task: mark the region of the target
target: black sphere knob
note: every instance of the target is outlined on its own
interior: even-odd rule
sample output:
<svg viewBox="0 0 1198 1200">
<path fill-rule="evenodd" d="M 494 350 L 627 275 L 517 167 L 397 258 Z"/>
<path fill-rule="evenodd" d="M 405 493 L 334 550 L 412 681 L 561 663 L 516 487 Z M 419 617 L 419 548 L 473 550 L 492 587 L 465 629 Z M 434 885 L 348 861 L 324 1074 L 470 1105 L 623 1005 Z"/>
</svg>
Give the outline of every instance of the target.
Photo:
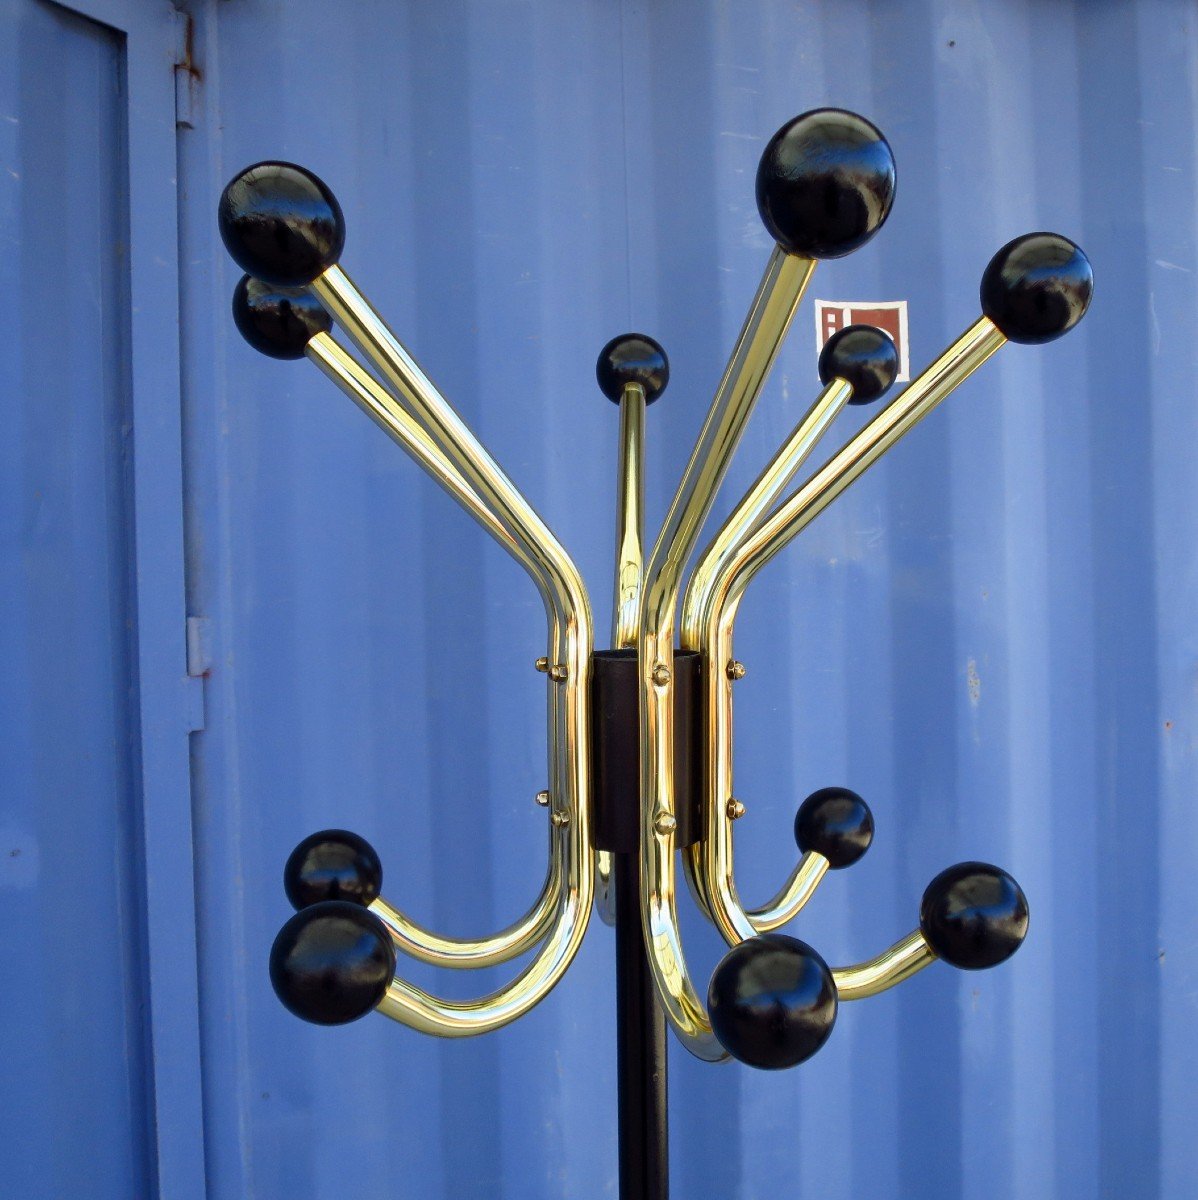
<svg viewBox="0 0 1198 1200">
<path fill-rule="evenodd" d="M 326 901 L 345 901 L 366 907 L 380 894 L 383 868 L 376 852 L 365 839 L 349 831 L 333 829 L 314 833 L 299 843 L 288 858 L 284 868 L 284 886 L 287 897 L 297 910 Z"/>
<path fill-rule="evenodd" d="M 628 333 L 614 338 L 605 345 L 599 355 L 596 366 L 596 375 L 600 389 L 606 397 L 619 405 L 626 384 L 637 383 L 642 385 L 647 403 L 651 403 L 665 390 L 669 380 L 669 364 L 664 350 L 658 342 L 644 334 Z"/>
<path fill-rule="evenodd" d="M 328 901 L 300 910 L 283 927 L 273 943 L 270 958 L 270 977 L 273 988 L 284 1006 L 299 1018 L 318 1024 L 331 1025 L 348 1023 L 369 1013 L 382 999 L 395 970 L 396 954 L 386 928 L 373 914 L 358 905 L 342 901 Z"/>
<path fill-rule="evenodd" d="M 866 404 L 881 397 L 891 387 L 898 373 L 898 353 L 893 340 L 887 332 L 869 325 L 852 325 L 840 330 L 829 338 L 819 356 L 818 368 L 821 381 L 826 385 L 834 379 L 842 379 L 851 385 L 852 393 L 849 402 L 853 404 Z"/>
<path fill-rule="evenodd" d="M 721 1045 L 739 1061 L 762 1069 L 782 1069 L 796 1065 L 814 1055 L 829 1037 L 836 1018 L 838 999 L 831 973 L 821 956 L 805 943 L 783 934 L 765 934 L 746 940 L 731 950 L 717 966 L 708 989 L 708 1010 L 713 1029 Z"/>
<path fill-rule="evenodd" d="M 1029 914 L 1026 897 L 1016 881 L 999 868 L 981 862 L 964 862 L 948 868 L 935 877 L 925 891 L 920 908 L 920 929 L 926 941 L 939 958 L 961 969 L 980 969 L 994 966 L 1006 960 L 1019 948 L 1027 933 Z"/>
<path fill-rule="evenodd" d="M 290 163 L 268 161 L 246 168 L 225 187 L 218 206 L 218 222 L 224 245 L 237 264 L 252 276 L 279 286 L 304 287 L 339 260 L 345 241 L 344 219 L 338 202 L 329 188 L 311 172 Z"/>
<path fill-rule="evenodd" d="M 791 120 L 770 139 L 760 160 L 756 180 L 756 195 L 760 215 L 770 234 L 787 252 L 819 259 L 839 258 L 860 247 L 881 227 L 892 207 L 896 183 L 895 166 L 891 149 L 880 131 L 862 116 L 831 108 L 811 111 Z"/>
<path fill-rule="evenodd" d="M 318 333 L 328 332 L 331 327 L 331 318 L 311 293 L 304 289 L 284 288 L 244 275 L 235 289 L 232 306 L 234 321 L 239 331 L 251 347 L 266 355 L 281 359 L 295 359 L 303 357 L 308 342 Z"/>
<path fill-rule="evenodd" d="M 998 251 L 985 270 L 980 289 L 982 311 L 1010 341 L 1027 344 L 1045 343 L 1063 335 L 1075 326 L 1086 313 L 1093 293 L 1093 275 L 1089 261 L 1081 249 L 1066 237 L 1050 233 L 1032 233 L 1015 239 Z"/>
<path fill-rule="evenodd" d="M 871 809 L 858 794 L 846 788 L 828 787 L 814 792 L 803 801 L 796 816 L 794 827 L 795 840 L 802 854 L 813 850 L 824 856 L 833 870 L 847 867 L 857 862 L 869 848 L 875 830 Z"/>
</svg>

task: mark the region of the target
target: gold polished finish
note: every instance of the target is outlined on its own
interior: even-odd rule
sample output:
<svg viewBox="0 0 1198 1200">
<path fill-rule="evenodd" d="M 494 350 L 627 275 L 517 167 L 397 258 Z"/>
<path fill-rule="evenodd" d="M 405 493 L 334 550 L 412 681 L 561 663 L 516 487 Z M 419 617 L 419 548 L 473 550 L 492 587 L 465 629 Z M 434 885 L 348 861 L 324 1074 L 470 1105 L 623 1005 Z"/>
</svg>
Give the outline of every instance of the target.
<svg viewBox="0 0 1198 1200">
<path fill-rule="evenodd" d="M 552 612 L 544 576 L 532 555 L 504 527 L 448 458 L 393 396 L 328 334 L 321 333 L 312 338 L 305 350 L 309 359 L 378 425 L 528 571 L 546 603 L 547 609 Z M 466 967 L 504 962 L 524 952 L 546 933 L 560 900 L 561 876 L 559 864 L 551 862 L 543 890 L 527 914 L 507 929 L 484 939 L 458 939 L 443 937 L 427 929 L 381 899 L 377 901 L 377 913 L 391 932 L 398 949 L 419 960 L 447 967 Z M 554 768 L 556 755 L 552 740 L 549 747 L 550 769 Z M 551 740 L 555 713 L 552 706 L 549 715 Z"/>
<path fill-rule="evenodd" d="M 664 688 L 670 683 L 672 677 L 671 670 L 664 663 L 658 663 L 654 668 L 651 675 L 652 683 L 659 688 Z"/>
<path fill-rule="evenodd" d="M 547 807 L 550 805 L 550 794 L 548 790 L 542 790 L 536 793 L 535 799 L 538 806 Z"/>
<path fill-rule="evenodd" d="M 542 579 L 551 628 L 550 658 L 567 669 L 567 681 L 550 691 L 551 793 L 567 823 L 553 841 L 561 885 L 552 925 L 535 955 L 513 982 L 484 998 L 454 1002 L 436 997 L 399 978 L 394 978 L 378 1010 L 416 1029 L 448 1037 L 471 1036 L 504 1026 L 537 1004 L 559 980 L 576 953 L 586 929 L 593 899 L 594 863 L 590 842 L 589 660 L 593 641 L 589 601 L 575 564 L 552 533 L 338 265 L 323 272 L 309 289 L 378 371 L 388 385 L 535 564 Z"/>
<path fill-rule="evenodd" d="M 727 804 L 726 810 L 729 820 L 738 820 L 744 816 L 747 810 L 744 804 L 740 801 L 736 799 L 730 799 Z"/>
<path fill-rule="evenodd" d="M 541 656 L 536 659 L 534 665 L 535 670 L 541 673 L 547 673 L 549 669 L 549 659 L 545 656 Z"/>
<path fill-rule="evenodd" d="M 840 1000 L 845 1001 L 860 999 L 875 995 L 900 983 L 936 961 L 936 956 L 924 939 L 922 933 L 917 930 L 872 959 L 852 966 L 832 969 L 832 974 Z"/>
<path fill-rule="evenodd" d="M 721 662 L 731 660 L 733 625 L 747 583 L 807 524 L 1006 342 L 1004 335 L 984 316 L 924 371 L 906 389 L 773 512 L 761 518 L 722 560 L 708 585 L 702 607 L 697 643 L 706 661 Z M 707 900 L 707 911 L 726 940 L 732 945 L 762 930 L 786 923 L 797 911 L 798 892 L 788 887 L 780 891 L 781 907 L 767 905 L 752 915 L 741 906 L 734 880 L 732 828 L 723 809 L 732 790 L 732 695 L 728 681 L 708 672 L 706 720 L 707 783 L 706 794 L 707 836 L 699 852 L 692 851 L 688 861 L 693 871 L 701 860 L 702 892 Z"/>
<path fill-rule="evenodd" d="M 677 923 L 674 830 L 657 828 L 659 812 L 674 817 L 673 774 L 673 691 L 670 683 L 658 684 L 659 667 L 669 672 L 672 665 L 677 603 L 683 567 L 693 548 L 747 420 L 813 271 L 814 261 L 786 255 L 776 246 L 646 568 L 638 649 L 642 680 L 640 714 L 642 832 L 642 917 L 644 936 L 659 999 L 667 1018 L 685 1047 L 703 1060 L 718 1061 L 727 1057 L 712 1031 L 704 1006 L 688 976 Z"/>
<path fill-rule="evenodd" d="M 748 915 L 756 933 L 770 932 L 783 926 L 797 914 L 811 898 L 829 869 L 829 861 L 817 852 L 810 851 L 802 855 L 782 889 L 765 905 L 756 910 L 749 910 Z"/>
<path fill-rule="evenodd" d="M 570 818 L 568 813 L 560 810 L 553 810 L 550 815 L 552 824 L 557 827 L 563 827 L 569 823 Z"/>
<path fill-rule="evenodd" d="M 646 397 L 641 384 L 628 384 L 624 389 L 620 404 L 620 442 L 617 515 L 617 536 L 612 643 L 614 649 L 636 647 L 644 561 L 644 454 Z"/>
<path fill-rule="evenodd" d="M 734 682 L 742 679 L 747 675 L 747 670 L 744 664 L 738 660 L 734 660 L 729 662 L 726 668 L 726 674 L 729 679 Z"/>
<path fill-rule="evenodd" d="M 556 664 L 549 668 L 548 674 L 550 679 L 555 683 L 563 683 L 568 679 L 569 673 L 568 667 L 564 664 Z"/>
<path fill-rule="evenodd" d="M 646 396 L 642 385 L 630 382 L 623 390 L 620 405 L 619 454 L 617 485 L 616 545 L 612 629 L 612 647 L 618 649 L 635 648 L 637 639 L 644 553 L 644 459 Z M 602 921 L 609 926 L 615 926 L 614 861 L 612 851 L 596 850 L 595 908 Z"/>
<path fill-rule="evenodd" d="M 686 589 L 682 610 L 681 644 L 685 648 L 698 650 L 703 610 L 710 596 L 715 577 L 758 521 L 773 505 L 852 395 L 852 387 L 843 379 L 834 379 L 821 392 L 811 407 L 786 438 L 777 452 L 729 515 L 696 564 Z"/>
</svg>

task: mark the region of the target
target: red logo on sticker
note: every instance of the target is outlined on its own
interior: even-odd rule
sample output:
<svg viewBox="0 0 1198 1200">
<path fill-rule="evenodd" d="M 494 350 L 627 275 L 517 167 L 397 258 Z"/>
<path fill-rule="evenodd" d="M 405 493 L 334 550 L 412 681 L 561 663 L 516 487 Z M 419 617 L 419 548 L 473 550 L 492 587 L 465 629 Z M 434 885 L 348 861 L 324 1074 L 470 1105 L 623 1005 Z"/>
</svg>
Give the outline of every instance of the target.
<svg viewBox="0 0 1198 1200">
<path fill-rule="evenodd" d="M 890 335 L 895 342 L 899 358 L 898 382 L 906 382 L 910 380 L 908 341 L 907 301 L 867 302 L 849 302 L 816 300 L 815 305 L 816 327 L 816 350 L 817 356 L 831 335 L 850 325 L 863 324 L 881 329 Z"/>
</svg>

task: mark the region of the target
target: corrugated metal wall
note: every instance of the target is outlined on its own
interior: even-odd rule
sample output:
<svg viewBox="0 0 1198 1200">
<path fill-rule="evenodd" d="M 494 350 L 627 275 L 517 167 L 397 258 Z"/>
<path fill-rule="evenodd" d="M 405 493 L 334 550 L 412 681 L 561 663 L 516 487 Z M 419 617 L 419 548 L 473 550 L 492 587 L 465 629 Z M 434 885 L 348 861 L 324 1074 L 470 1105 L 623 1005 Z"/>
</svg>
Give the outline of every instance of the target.
<svg viewBox="0 0 1198 1200">
<path fill-rule="evenodd" d="M 242 345 L 226 312 L 237 273 L 215 238 L 215 201 L 226 178 L 257 158 L 287 157 L 314 168 L 339 194 L 350 229 L 344 264 L 574 553 L 590 585 L 600 631 L 609 618 L 616 413 L 593 386 L 593 358 L 609 336 L 633 326 L 659 337 L 672 357 L 672 385 L 649 418 L 650 523 L 663 515 L 770 249 L 753 202 L 753 171 L 766 138 L 790 115 L 826 103 L 860 110 L 887 132 L 899 166 L 899 193 L 889 224 L 865 251 L 817 269 L 811 298 L 909 301 L 912 365 L 919 369 L 977 316 L 977 283 L 991 252 L 1017 233 L 1047 227 L 1078 240 L 1094 262 L 1097 298 L 1080 330 L 1048 348 L 1010 346 L 803 535 L 748 596 L 738 628 L 738 792 L 750 810 L 737 829 L 742 894 L 764 900 L 793 863 L 793 809 L 815 787 L 841 782 L 865 794 L 878 818 L 874 848 L 857 868 L 830 878 L 795 930 L 835 963 L 868 957 L 913 927 L 923 885 L 948 862 L 975 857 L 1006 865 L 1028 891 L 1033 930 L 1010 965 L 974 976 L 937 966 L 882 998 L 843 1007 L 833 1040 L 805 1067 L 775 1075 L 672 1056 L 672 1168 L 679 1198 L 1190 1197 L 1198 1193 L 1191 1132 L 1198 1100 L 1198 891 L 1194 885 L 1198 556 L 1195 135 L 1198 35 L 1190 3 L 615 3 L 195 2 L 196 109 L 180 140 L 188 612 L 212 621 L 204 731 L 193 739 L 193 797 L 207 1195 L 214 1198 L 340 1196 L 560 1198 L 616 1195 L 612 933 L 595 921 L 575 966 L 547 1002 L 511 1029 L 474 1041 L 434 1042 L 376 1017 L 339 1030 L 305 1027 L 280 1008 L 266 981 L 266 953 L 287 912 L 279 871 L 297 839 L 330 823 L 361 831 L 384 855 L 387 898 L 450 934 L 501 928 L 532 902 L 543 874 L 541 680 L 530 667 L 543 642 L 541 606 L 520 572 L 308 365 L 267 362 Z M 725 512 L 816 392 L 814 326 L 808 299 L 748 431 L 718 508 Z M 455 996 L 488 990 L 506 975 L 452 976 L 411 964 L 411 978 Z M 704 982 L 721 951 L 713 933 L 687 918 L 687 957 Z M 833 436 L 844 438 L 869 415 L 853 411 Z"/>
</svg>

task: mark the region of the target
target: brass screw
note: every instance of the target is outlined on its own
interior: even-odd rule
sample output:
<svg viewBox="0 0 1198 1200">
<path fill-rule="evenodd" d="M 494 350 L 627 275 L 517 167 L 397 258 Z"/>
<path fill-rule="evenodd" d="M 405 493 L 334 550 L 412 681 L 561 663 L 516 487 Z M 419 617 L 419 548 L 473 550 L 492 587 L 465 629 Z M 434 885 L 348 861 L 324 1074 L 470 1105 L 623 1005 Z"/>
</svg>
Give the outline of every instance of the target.
<svg viewBox="0 0 1198 1200">
<path fill-rule="evenodd" d="M 738 660 L 731 660 L 728 664 L 726 670 L 727 677 L 733 681 L 743 679 L 747 672 L 744 664 Z"/>
<path fill-rule="evenodd" d="M 669 683 L 671 679 L 671 672 L 662 662 L 655 665 L 652 674 L 652 681 L 656 686 L 663 687 Z"/>
<path fill-rule="evenodd" d="M 537 793 L 535 797 L 536 803 L 543 807 L 547 807 L 550 802 L 550 794 L 548 790 L 542 790 Z"/>
<path fill-rule="evenodd" d="M 658 834 L 664 835 L 673 833 L 677 827 L 677 820 L 673 814 L 665 810 L 659 810 L 655 816 L 654 827 Z"/>
<path fill-rule="evenodd" d="M 568 668 L 563 664 L 556 664 L 549 668 L 548 674 L 550 679 L 556 683 L 563 683 L 568 677 Z"/>
<path fill-rule="evenodd" d="M 554 826 L 559 828 L 563 827 L 569 823 L 569 813 L 554 810 L 551 814 L 551 821 Z"/>
<path fill-rule="evenodd" d="M 746 808 L 744 804 L 735 798 L 731 798 L 728 802 L 726 808 L 727 815 L 729 819 L 734 821 L 739 819 L 744 816 L 746 812 Z"/>
<path fill-rule="evenodd" d="M 535 660 L 534 667 L 540 673 L 547 673 L 549 670 L 549 659 L 545 656 L 541 656 Z"/>
</svg>

